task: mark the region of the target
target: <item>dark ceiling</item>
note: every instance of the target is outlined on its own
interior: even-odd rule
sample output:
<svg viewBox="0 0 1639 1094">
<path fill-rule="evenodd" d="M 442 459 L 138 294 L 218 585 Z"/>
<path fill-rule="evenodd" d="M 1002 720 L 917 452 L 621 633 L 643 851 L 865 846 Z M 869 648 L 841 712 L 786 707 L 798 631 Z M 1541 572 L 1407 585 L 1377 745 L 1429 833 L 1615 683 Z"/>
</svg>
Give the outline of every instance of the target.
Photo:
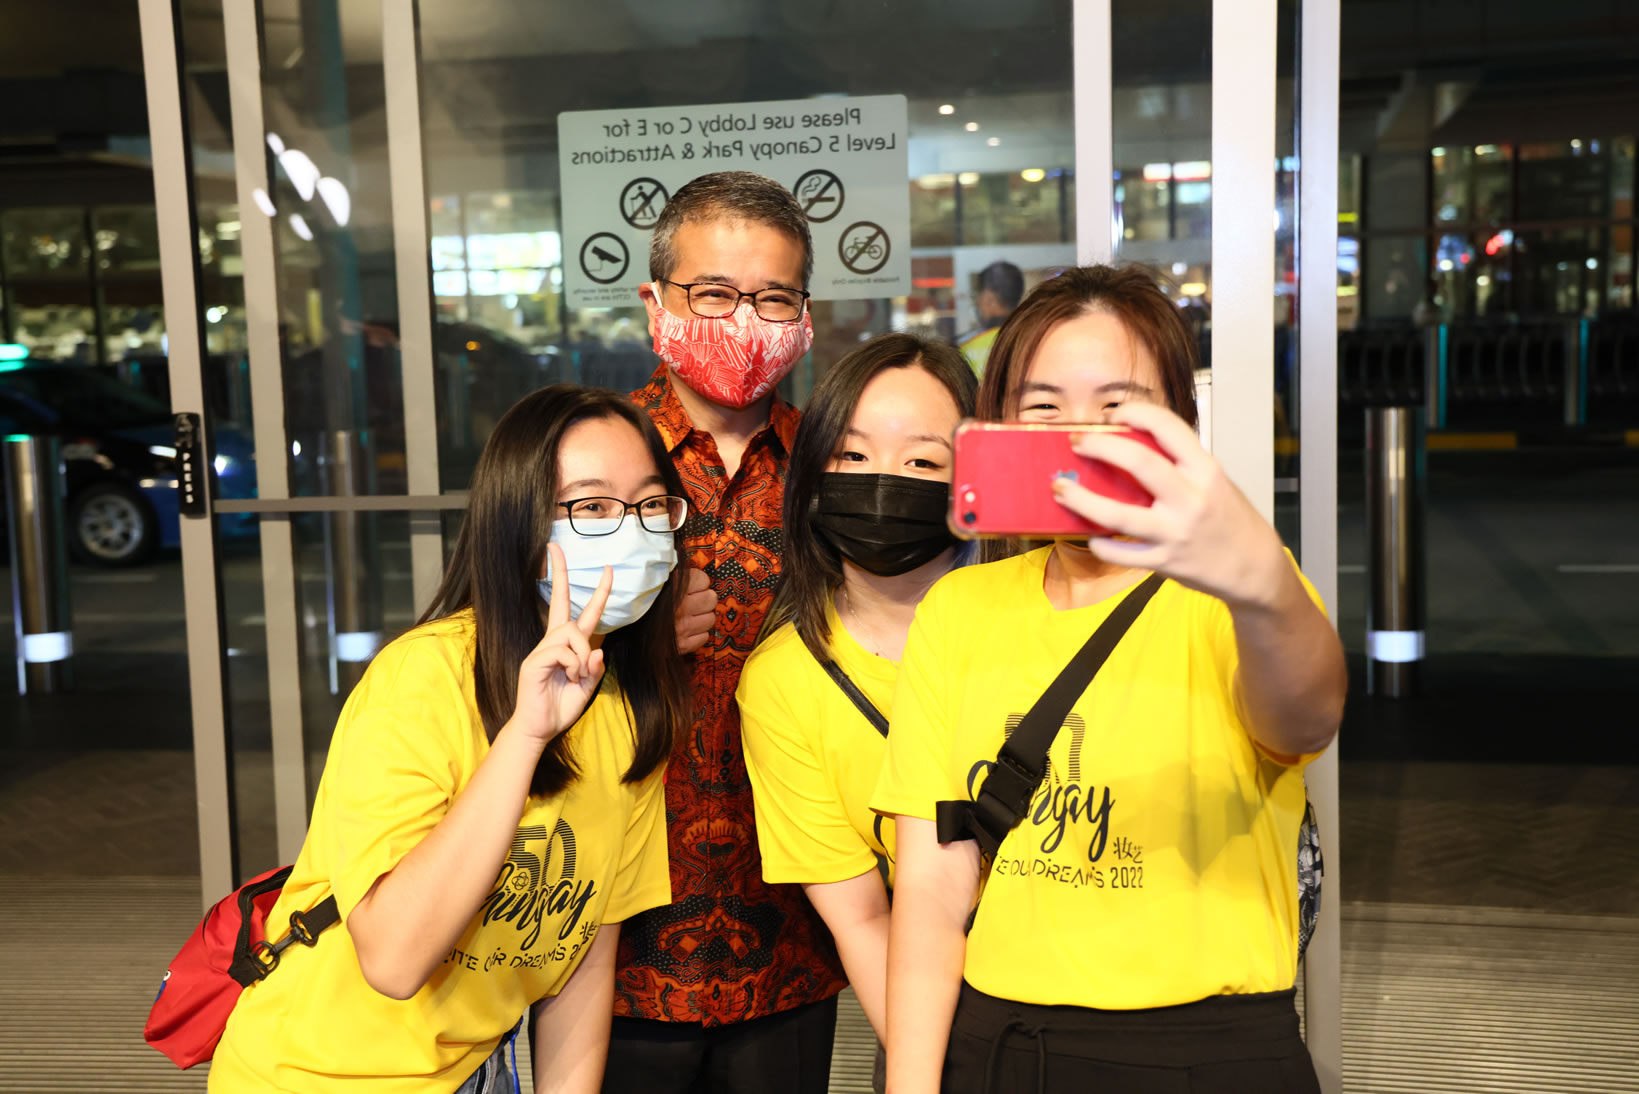
<svg viewBox="0 0 1639 1094">
<path fill-rule="evenodd" d="M 558 111 L 672 100 L 711 101 L 797 97 L 816 93 L 901 91 L 911 97 L 1062 92 L 1071 82 L 1069 0 L 1015 0 L 982 4 L 974 0 L 814 0 L 799 10 L 775 0 L 723 0 L 714 32 L 691 37 L 683 48 L 661 46 L 677 24 L 655 29 L 656 0 L 604 0 L 601 19 L 622 28 L 593 49 L 539 27 L 526 45 L 496 30 L 526 11 L 569 20 L 568 7 L 511 7 L 527 0 L 471 0 L 434 10 L 450 29 L 471 18 L 478 31 L 441 30 L 461 47 L 442 51 L 427 43 L 429 0 L 422 0 L 423 78 L 430 142 L 438 142 L 437 117 L 492 117 L 495 141 L 534 145 L 551 140 Z M 1461 86 L 1461 106 L 1445 120 L 1442 139 L 1500 141 L 1552 133 L 1632 132 L 1639 124 L 1639 0 L 1343 0 L 1341 102 L 1347 142 L 1367 143 L 1410 85 Z M 108 159 L 110 138 L 141 136 L 146 130 L 137 9 L 133 0 L 0 0 L 0 176 L 61 170 L 64 164 Z M 1210 75 L 1211 0 L 1114 0 L 1112 56 L 1119 87 L 1205 81 Z M 267 28 L 269 102 L 310 118 L 316 86 L 297 13 L 313 0 L 262 0 Z M 184 49 L 199 104 L 219 131 L 228 129 L 219 0 L 182 0 Z M 366 60 L 347 69 L 348 116 L 380 119 L 380 63 Z M 343 0 L 342 37 L 351 56 L 375 36 L 376 0 Z M 1297 1 L 1281 0 L 1281 70 L 1291 72 Z M 542 52 L 562 40 L 567 52 Z M 354 141 L 380 138 L 365 130 Z"/>
</svg>

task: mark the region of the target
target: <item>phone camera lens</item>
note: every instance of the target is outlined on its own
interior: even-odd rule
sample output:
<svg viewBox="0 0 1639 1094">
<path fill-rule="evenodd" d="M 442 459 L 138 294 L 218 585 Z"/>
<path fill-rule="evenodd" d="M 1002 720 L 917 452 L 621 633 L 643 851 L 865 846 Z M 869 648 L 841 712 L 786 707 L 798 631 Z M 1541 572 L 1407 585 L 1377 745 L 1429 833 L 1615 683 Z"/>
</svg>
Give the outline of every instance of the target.
<svg viewBox="0 0 1639 1094">
<path fill-rule="evenodd" d="M 963 519 L 964 523 L 971 525 L 976 523 L 978 518 L 976 512 L 969 511 L 963 514 Z"/>
</svg>

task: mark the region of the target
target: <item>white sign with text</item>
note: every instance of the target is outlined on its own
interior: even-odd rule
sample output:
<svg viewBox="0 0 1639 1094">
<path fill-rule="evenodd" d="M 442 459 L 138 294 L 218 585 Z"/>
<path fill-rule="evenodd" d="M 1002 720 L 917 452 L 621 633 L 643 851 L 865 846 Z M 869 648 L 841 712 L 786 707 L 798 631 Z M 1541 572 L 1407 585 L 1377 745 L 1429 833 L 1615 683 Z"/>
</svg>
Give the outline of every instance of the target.
<svg viewBox="0 0 1639 1094">
<path fill-rule="evenodd" d="M 906 296 L 911 290 L 906 98 L 898 95 L 560 113 L 558 118 L 563 225 L 565 289 L 570 307 L 634 306 L 638 288 L 647 280 L 650 233 L 670 195 L 696 176 L 722 170 L 746 170 L 770 177 L 791 190 L 807 214 L 814 247 L 814 271 L 809 289 L 816 300 L 839 300 Z"/>
</svg>

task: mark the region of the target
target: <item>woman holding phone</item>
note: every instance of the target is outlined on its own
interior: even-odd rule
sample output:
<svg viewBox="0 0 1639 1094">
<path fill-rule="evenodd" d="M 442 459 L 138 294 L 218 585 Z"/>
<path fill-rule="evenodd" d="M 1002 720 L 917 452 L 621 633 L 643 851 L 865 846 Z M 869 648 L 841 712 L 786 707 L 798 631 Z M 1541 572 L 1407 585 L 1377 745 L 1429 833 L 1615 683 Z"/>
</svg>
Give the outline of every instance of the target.
<svg viewBox="0 0 1639 1094">
<path fill-rule="evenodd" d="M 883 1034 L 893 826 L 868 808 L 886 742 L 880 729 L 891 706 L 899 662 L 913 613 L 930 586 L 969 555 L 948 530 L 953 430 L 973 409 L 977 381 L 954 346 L 898 332 L 876 337 L 839 360 L 814 388 L 793 445 L 784 501 L 785 576 L 760 642 L 745 666 L 737 693 L 766 881 L 801 884 L 835 938 L 848 978 L 879 1037 Z"/>
<path fill-rule="evenodd" d="M 1116 432 L 1082 434 L 1074 450 L 1127 472 L 1155 498 L 1147 508 L 1095 495 L 1067 478 L 1016 484 L 1019 491 L 1041 491 L 1112 535 L 1061 539 L 1004 560 L 955 571 L 932 589 L 916 613 L 901 666 L 886 759 L 871 805 L 896 821 L 898 868 L 889 953 L 888 1088 L 898 1094 L 985 1091 L 1272 1094 L 1318 1091 L 1292 1003 L 1298 948 L 1297 836 L 1305 805 L 1302 768 L 1334 738 L 1347 686 L 1340 642 L 1279 539 L 1195 437 L 1194 340 L 1148 270 L 1094 267 L 1070 269 L 1033 291 L 998 334 L 979 397 L 979 418 L 997 422 L 1122 425 L 1151 434 L 1165 455 Z M 1007 735 L 1114 608 L 1152 573 L 1165 579 L 1074 705 L 1048 752 L 1047 774 L 987 868 L 972 840 L 938 841 L 938 804 L 975 800 Z"/>
<path fill-rule="evenodd" d="M 383 648 L 349 697 L 336 727 L 306 840 L 269 925 L 334 895 L 342 921 L 307 946 L 290 947 L 272 972 L 241 995 L 214 1056 L 212 1091 L 411 1092 L 478 1094 L 514 1089 L 512 1039 L 519 1016 L 533 1010 L 535 1091 L 595 1093 L 600 1087 L 612 1012 L 614 952 L 622 919 L 671 900 L 661 780 L 677 727 L 687 724 L 688 691 L 674 633 L 676 535 L 687 513 L 680 483 L 652 423 L 621 395 L 566 385 L 538 390 L 515 405 L 495 426 L 474 473 L 467 515 L 441 588 L 419 626 Z"/>
</svg>

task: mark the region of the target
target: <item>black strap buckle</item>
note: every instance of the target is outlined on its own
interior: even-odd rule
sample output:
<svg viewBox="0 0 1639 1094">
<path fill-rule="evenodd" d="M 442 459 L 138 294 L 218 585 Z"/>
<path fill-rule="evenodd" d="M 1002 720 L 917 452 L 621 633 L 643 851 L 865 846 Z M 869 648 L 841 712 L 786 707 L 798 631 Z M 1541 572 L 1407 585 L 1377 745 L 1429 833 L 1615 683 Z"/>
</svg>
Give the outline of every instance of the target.
<svg viewBox="0 0 1639 1094">
<path fill-rule="evenodd" d="M 1030 802 L 1040 778 L 1030 780 L 1027 773 L 998 764 L 974 801 L 956 800 L 938 802 L 936 806 L 937 839 L 941 844 L 973 839 L 987 858 L 994 858 L 1002 843 L 1028 812 Z M 1008 770 L 1008 776 L 1003 779 L 1003 790 L 1009 797 L 991 793 L 990 786 L 997 772 Z M 1022 795 L 1018 788 L 1021 780 L 1025 783 Z"/>
<path fill-rule="evenodd" d="M 1007 836 L 1028 813 L 1031 801 L 1042 780 L 1042 774 L 1031 772 L 1004 746 L 974 801 L 940 802 L 937 807 L 938 839 L 946 843 L 970 838 L 976 841 L 984 855 L 992 859 Z"/>
<path fill-rule="evenodd" d="M 1043 772 L 1029 770 L 1013 753 L 1011 749 L 1004 746 L 998 754 L 995 764 L 986 776 L 978 797 L 982 799 L 988 795 L 996 800 L 1001 807 L 1011 813 L 1015 822 L 1028 812 L 1030 802 L 1042 780 Z"/>
<path fill-rule="evenodd" d="M 260 940 L 251 945 L 242 960 L 235 960 L 230 968 L 230 975 L 243 986 L 247 987 L 269 975 L 278 965 L 283 952 L 297 942 L 310 947 L 316 944 L 317 936 L 309 927 L 301 911 L 291 912 L 290 929 L 282 938 L 275 942 Z"/>
</svg>

